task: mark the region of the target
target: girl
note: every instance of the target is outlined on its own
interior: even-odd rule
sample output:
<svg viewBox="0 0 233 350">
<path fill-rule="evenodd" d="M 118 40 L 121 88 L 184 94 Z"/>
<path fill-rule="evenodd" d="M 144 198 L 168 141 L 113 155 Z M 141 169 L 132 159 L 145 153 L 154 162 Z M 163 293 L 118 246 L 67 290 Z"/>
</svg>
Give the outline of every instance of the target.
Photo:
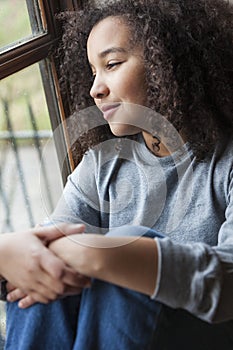
<svg viewBox="0 0 233 350">
<path fill-rule="evenodd" d="M 63 196 L 53 215 L 53 222 L 67 221 L 86 223 L 85 233 L 59 239 L 50 244 L 50 249 L 81 274 L 93 278 L 91 287 L 84 290 L 80 296 L 62 299 L 47 306 L 38 304 L 27 310 L 19 310 L 15 304 L 8 304 L 7 349 L 131 349 L 220 349 L 232 349 L 233 287 L 233 214 L 232 181 L 233 73 L 233 7 L 223 0 L 137 0 L 108 2 L 100 8 L 87 7 L 83 12 L 66 13 L 59 16 L 64 22 L 63 42 L 59 51 L 63 60 L 61 71 L 64 90 L 69 88 L 74 114 L 72 123 L 80 118 L 74 130 L 80 134 L 81 126 L 85 132 L 78 140 L 83 159 L 68 180 Z M 88 105 L 87 89 L 109 127 L 101 124 L 92 109 L 79 112 Z"/>
</svg>

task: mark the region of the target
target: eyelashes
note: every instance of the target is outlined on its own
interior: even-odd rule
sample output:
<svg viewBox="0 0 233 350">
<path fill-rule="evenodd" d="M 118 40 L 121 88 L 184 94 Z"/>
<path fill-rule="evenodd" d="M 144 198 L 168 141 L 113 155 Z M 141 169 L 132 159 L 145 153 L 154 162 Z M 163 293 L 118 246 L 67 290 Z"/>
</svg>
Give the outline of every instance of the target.
<svg viewBox="0 0 233 350">
<path fill-rule="evenodd" d="M 124 61 L 118 61 L 114 62 L 110 62 L 106 64 L 104 68 L 106 71 L 110 71 L 115 69 L 116 67 L 122 65 L 120 64 L 124 63 Z M 96 72 L 93 72 L 92 75 L 92 80 L 93 82 L 96 76 Z"/>
<path fill-rule="evenodd" d="M 116 62 L 109 63 L 106 65 L 106 69 L 109 70 L 113 69 L 114 67 L 118 66 L 124 62 L 119 61 L 118 63 L 118 61 Z"/>
</svg>

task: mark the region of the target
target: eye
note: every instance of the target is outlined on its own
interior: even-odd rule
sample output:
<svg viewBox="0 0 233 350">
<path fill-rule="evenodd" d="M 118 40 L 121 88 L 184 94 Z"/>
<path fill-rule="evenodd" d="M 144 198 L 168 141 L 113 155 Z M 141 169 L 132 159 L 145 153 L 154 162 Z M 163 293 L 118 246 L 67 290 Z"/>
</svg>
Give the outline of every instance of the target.
<svg viewBox="0 0 233 350">
<path fill-rule="evenodd" d="M 124 62 L 118 61 L 120 62 L 116 61 L 118 62 L 110 62 L 106 65 L 106 69 L 109 70 L 110 70 L 123 63 Z"/>
</svg>

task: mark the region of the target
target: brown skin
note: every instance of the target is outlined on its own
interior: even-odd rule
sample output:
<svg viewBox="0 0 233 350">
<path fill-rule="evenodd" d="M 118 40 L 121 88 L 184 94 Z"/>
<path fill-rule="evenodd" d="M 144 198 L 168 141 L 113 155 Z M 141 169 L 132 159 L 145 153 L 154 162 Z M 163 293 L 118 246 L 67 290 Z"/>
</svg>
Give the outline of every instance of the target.
<svg viewBox="0 0 233 350">
<path fill-rule="evenodd" d="M 50 251 L 47 247 L 52 241 L 64 236 L 64 234 L 71 234 L 83 231 L 83 225 L 69 225 L 63 224 L 59 226 L 41 227 L 20 233 L 13 233 L 5 234 L 0 236 L 0 276 L 9 281 L 9 290 L 15 289 L 8 296 L 8 301 L 14 301 L 23 298 L 20 302 L 19 306 L 24 308 L 29 306 L 36 302 L 47 303 L 58 298 L 61 295 L 68 293 L 75 293 L 80 292 L 85 285 L 89 282 L 89 279 L 83 277 L 78 274 Z"/>
<path fill-rule="evenodd" d="M 158 254 L 156 241 L 150 238 L 142 237 L 110 237 L 93 234 L 73 234 L 69 236 L 57 239 L 50 243 L 49 249 L 67 265 L 73 271 L 78 273 L 76 281 L 76 286 L 72 289 L 76 294 L 86 287 L 90 286 L 90 281 L 88 277 L 92 277 L 146 294 L 147 295 L 152 295 L 156 286 L 158 259 Z M 19 307 L 25 308 L 35 303 L 35 297 L 30 291 L 30 295 L 20 301 Z M 10 301 L 15 301 L 25 296 L 21 289 L 16 289 L 9 293 L 11 297 Z M 55 296 L 71 294 L 60 290 Z"/>
<path fill-rule="evenodd" d="M 72 237 L 65 237 L 55 241 L 50 244 L 49 248 L 67 264 L 80 273 L 87 276 L 96 278 L 127 288 L 149 295 L 153 294 L 156 285 L 158 258 L 158 254 L 156 241 L 152 239 L 144 237 L 109 237 L 92 234 L 84 234 L 80 235 L 72 235 Z"/>
<path fill-rule="evenodd" d="M 137 126 L 142 118 L 141 114 L 134 113 L 134 105 L 145 105 L 146 101 L 145 71 L 141 45 L 132 48 L 129 29 L 121 19 L 114 17 L 108 17 L 96 25 L 92 30 L 88 39 L 87 46 L 88 59 L 93 73 L 94 80 L 90 90 L 90 94 L 96 105 L 102 112 L 104 117 L 107 121 L 113 134 L 117 136 L 131 135 L 140 132 L 140 127 Z M 103 109 L 110 106 L 116 106 L 116 108 L 112 108 L 107 112 Z"/>
</svg>

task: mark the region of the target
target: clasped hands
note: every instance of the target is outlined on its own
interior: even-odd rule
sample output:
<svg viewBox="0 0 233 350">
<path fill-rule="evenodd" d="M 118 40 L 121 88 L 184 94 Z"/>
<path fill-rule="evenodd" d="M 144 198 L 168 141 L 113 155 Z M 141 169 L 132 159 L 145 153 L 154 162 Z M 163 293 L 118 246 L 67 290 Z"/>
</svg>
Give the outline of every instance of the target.
<svg viewBox="0 0 233 350">
<path fill-rule="evenodd" d="M 62 237 L 74 234 L 84 233 L 85 225 L 63 224 L 54 226 L 37 227 L 34 229 L 21 233 L 12 233 L 3 235 L 1 242 L 1 254 L 0 258 L 1 274 L 8 281 L 7 286 L 8 293 L 7 300 L 11 302 L 19 300 L 19 307 L 26 308 L 37 302 L 46 303 L 57 299 L 64 296 L 78 294 L 86 287 L 90 286 L 90 278 L 80 274 L 70 266 L 69 266 L 56 254 L 56 250 L 62 250 Z M 58 244 L 60 240 L 61 244 Z"/>
</svg>

